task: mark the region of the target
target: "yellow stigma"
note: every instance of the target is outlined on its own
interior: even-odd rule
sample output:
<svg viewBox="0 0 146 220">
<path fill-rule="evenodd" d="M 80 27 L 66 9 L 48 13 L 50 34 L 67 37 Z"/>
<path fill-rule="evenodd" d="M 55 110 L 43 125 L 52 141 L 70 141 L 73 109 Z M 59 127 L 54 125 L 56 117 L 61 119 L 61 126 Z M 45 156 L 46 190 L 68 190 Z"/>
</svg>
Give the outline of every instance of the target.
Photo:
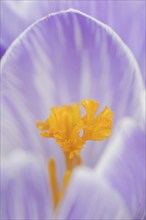
<svg viewBox="0 0 146 220">
<path fill-rule="evenodd" d="M 40 130 L 41 137 L 54 138 L 57 143 L 62 149 L 66 156 L 71 159 L 76 155 L 80 153 L 80 152 L 87 140 L 102 140 L 110 136 L 112 130 L 112 126 L 113 112 L 106 106 L 103 111 L 98 115 L 96 117 L 96 113 L 98 108 L 98 103 L 93 100 L 84 100 L 79 104 L 73 104 L 69 106 L 65 106 L 57 107 L 52 108 L 50 115 L 45 122 L 37 122 L 37 125 Z M 86 112 L 82 117 L 81 110 L 81 105 L 83 106 Z"/>
</svg>

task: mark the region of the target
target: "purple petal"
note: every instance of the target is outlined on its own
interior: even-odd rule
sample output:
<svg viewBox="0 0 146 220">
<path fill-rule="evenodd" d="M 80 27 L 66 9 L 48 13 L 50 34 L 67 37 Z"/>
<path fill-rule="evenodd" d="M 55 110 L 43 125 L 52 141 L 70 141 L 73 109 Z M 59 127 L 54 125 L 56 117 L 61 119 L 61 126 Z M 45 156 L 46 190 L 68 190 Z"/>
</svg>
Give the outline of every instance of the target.
<svg viewBox="0 0 146 220">
<path fill-rule="evenodd" d="M 71 182 L 67 191 L 63 202 L 59 212 L 58 215 L 58 219 L 71 220 L 86 219 L 86 220 L 90 219 L 94 219 L 94 220 L 98 219 L 103 220 L 107 219 L 118 220 L 125 219 L 130 219 L 130 216 L 127 209 L 126 208 L 124 202 L 120 197 L 117 192 L 108 185 L 105 181 L 95 174 L 90 170 L 84 169 L 86 168 L 79 170 L 77 170 L 74 175 L 71 179 Z"/>
<path fill-rule="evenodd" d="M 102 109 L 107 104 L 115 113 L 115 122 L 125 115 L 129 115 L 140 121 L 141 101 L 139 97 L 143 90 L 143 86 L 140 73 L 135 60 L 126 46 L 112 30 L 107 26 L 79 12 L 70 10 L 66 12 L 62 12 L 41 20 L 33 25 L 18 38 L 9 49 L 2 61 L 2 88 L 3 92 L 2 101 L 3 106 L 2 111 L 3 141 L 6 151 L 16 146 L 21 148 L 38 149 L 48 148 L 48 141 L 39 136 L 35 123 L 38 120 L 44 120 L 48 115 L 51 106 L 63 104 L 68 104 L 71 102 L 78 102 L 82 99 L 89 98 L 97 99 Z M 57 151 L 54 146 L 53 151 Z"/>
<path fill-rule="evenodd" d="M 145 33 L 146 29 L 144 28 L 145 26 L 145 14 L 146 2 L 144 1 L 111 1 L 109 4 L 108 17 L 106 21 L 105 22 L 113 28 L 132 51 L 136 58 L 140 66 L 144 82 L 146 83 L 145 70 L 145 56 L 146 58 L 145 49 L 146 42 Z"/>
<path fill-rule="evenodd" d="M 17 150 L 7 157 L 2 159 L 1 164 L 2 165 L 1 170 L 1 219 L 7 219 L 11 220 L 18 219 L 48 219 L 51 215 L 51 205 L 50 196 L 48 190 L 49 186 L 48 188 L 47 172 L 44 172 L 44 166 L 40 157 L 41 156 L 36 156 L 26 153 Z"/>
<path fill-rule="evenodd" d="M 145 166 L 146 160 L 145 153 L 145 138 L 144 131 L 140 128 L 130 119 L 125 119 L 118 125 L 108 146 L 107 149 L 103 155 L 100 162 L 97 166 L 97 173 L 105 178 L 105 181 L 110 183 L 111 187 L 113 187 L 121 196 L 125 201 L 126 206 L 128 209 L 133 219 L 141 219 L 144 213 L 145 209 L 145 186 L 146 182 L 145 175 Z"/>
<path fill-rule="evenodd" d="M 143 219 L 145 208 L 145 185 L 146 181 L 145 176 L 145 164 L 146 160 L 145 155 L 145 138 L 143 130 L 137 127 L 133 121 L 127 118 L 120 123 L 115 132 L 115 139 L 111 140 L 105 153 L 98 164 L 96 169 L 92 171 L 84 168 L 77 169 L 74 174 L 68 187 L 67 192 L 58 215 L 65 219 L 134 219 Z"/>
<path fill-rule="evenodd" d="M 67 9 L 70 7 L 70 3 L 64 2 L 58 4 L 58 1 L 52 1 L 54 2 L 48 1 L 41 1 L 43 2 L 35 1 L 20 1 L 22 2 L 14 1 L 2 1 L 1 4 L 1 18 L 2 16 L 1 25 L 1 31 L 2 35 L 0 44 L 5 48 L 5 51 L 16 37 L 17 38 L 19 34 L 23 31 L 31 24 L 38 19 L 44 16 L 46 16 L 46 14 L 58 11 L 62 9 Z M 33 14 L 32 12 L 33 9 Z"/>
<path fill-rule="evenodd" d="M 1 5 L 2 7 L 2 21 L 1 25 L 2 37 L 2 42 L 3 47 L 7 48 L 14 39 L 29 25 L 37 19 L 49 13 L 67 9 L 71 7 L 82 11 L 98 19 L 112 27 L 119 35 L 130 48 L 136 57 L 141 68 L 144 77 L 145 69 L 145 27 L 145 9 L 145 1 L 92 1 L 88 2 L 74 1 L 63 1 L 44 1 L 43 2 L 37 1 L 23 1 L 19 2 L 3 1 Z M 31 12 L 33 8 L 33 13 Z"/>
</svg>

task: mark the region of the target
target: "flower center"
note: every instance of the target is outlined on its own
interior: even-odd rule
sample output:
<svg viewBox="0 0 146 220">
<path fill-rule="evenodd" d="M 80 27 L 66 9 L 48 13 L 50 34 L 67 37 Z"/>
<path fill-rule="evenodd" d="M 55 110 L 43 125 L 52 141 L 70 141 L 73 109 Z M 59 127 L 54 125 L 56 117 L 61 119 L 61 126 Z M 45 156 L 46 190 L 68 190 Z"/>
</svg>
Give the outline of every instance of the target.
<svg viewBox="0 0 146 220">
<path fill-rule="evenodd" d="M 56 167 L 55 162 L 53 158 L 49 160 L 48 167 L 51 187 L 54 204 L 54 207 L 56 207 L 64 193 L 66 187 L 70 178 L 73 167 L 77 166 L 77 165 L 81 164 L 81 159 L 79 154 L 85 143 L 89 140 L 98 140 L 100 141 L 110 136 L 112 130 L 112 126 L 113 112 L 106 106 L 101 113 L 96 116 L 96 114 L 98 107 L 98 103 L 93 100 L 84 100 L 79 104 L 73 104 L 69 106 L 65 106 L 55 107 L 51 109 L 50 115 L 45 122 L 37 122 L 37 126 L 40 130 L 40 136 L 48 138 L 54 138 L 59 146 L 60 146 L 65 155 L 66 161 L 66 170 L 63 181 L 62 186 L 62 190 L 63 191 L 59 192 L 57 181 L 56 172 Z M 81 105 L 85 110 L 86 114 L 82 116 L 81 109 Z"/>
</svg>

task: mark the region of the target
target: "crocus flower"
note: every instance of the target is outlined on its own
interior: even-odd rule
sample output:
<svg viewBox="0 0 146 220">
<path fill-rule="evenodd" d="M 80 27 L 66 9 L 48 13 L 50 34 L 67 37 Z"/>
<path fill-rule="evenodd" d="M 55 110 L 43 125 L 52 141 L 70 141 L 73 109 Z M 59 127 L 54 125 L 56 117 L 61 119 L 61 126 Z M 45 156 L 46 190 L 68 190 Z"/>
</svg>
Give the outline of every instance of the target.
<svg viewBox="0 0 146 220">
<path fill-rule="evenodd" d="M 145 215 L 145 177 L 144 173 L 145 169 L 144 120 L 144 111 L 142 99 L 144 88 L 141 74 L 135 59 L 129 49 L 112 29 L 94 18 L 75 10 L 69 10 L 50 15 L 38 21 L 19 36 L 11 46 L 2 59 L 2 183 L 1 188 L 2 204 L 1 219 L 120 219 L 143 219 Z M 48 115 L 49 109 L 54 106 L 66 105 L 79 102 L 86 99 L 94 99 L 100 103 L 99 110 L 107 106 L 114 112 L 113 130 L 110 138 L 100 142 L 88 142 L 81 153 L 83 165 L 73 170 L 65 193 L 56 211 L 53 208 L 50 184 L 48 180 L 47 162 L 49 158 L 53 158 L 56 164 L 58 184 L 61 184 L 65 169 L 64 156 L 61 150 L 54 141 L 44 139 L 39 136 L 35 122 L 40 119 L 44 121 Z"/>
<path fill-rule="evenodd" d="M 10 44 L 24 29 L 30 25 L 36 20 L 44 16 L 48 13 L 56 12 L 60 10 L 65 10 L 71 8 L 77 9 L 90 15 L 96 18 L 112 27 L 129 47 L 134 54 L 140 66 L 141 71 L 144 79 L 145 69 L 145 1 L 110 1 L 112 0 L 102 1 L 90 0 L 86 1 L 72 1 L 74 0 L 64 1 L 60 0 L 60 1 L 7 1 L 2 1 L 1 5 L 2 9 L 2 16 L 1 33 L 2 31 L 1 46 L 2 48 L 1 53 L 5 53 L 4 52 Z"/>
</svg>

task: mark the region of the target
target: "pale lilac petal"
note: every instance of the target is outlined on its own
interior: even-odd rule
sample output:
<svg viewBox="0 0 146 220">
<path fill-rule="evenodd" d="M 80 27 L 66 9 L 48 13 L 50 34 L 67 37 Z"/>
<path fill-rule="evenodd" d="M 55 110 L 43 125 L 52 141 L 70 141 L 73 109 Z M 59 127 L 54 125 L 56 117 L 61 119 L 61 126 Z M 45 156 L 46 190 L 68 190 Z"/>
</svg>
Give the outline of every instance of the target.
<svg viewBox="0 0 146 220">
<path fill-rule="evenodd" d="M 130 216 L 123 201 L 120 197 L 116 191 L 107 184 L 104 180 L 99 177 L 101 176 L 96 176 L 93 171 L 83 168 L 81 170 L 77 170 L 71 179 L 71 182 L 66 193 L 64 200 L 62 203 L 60 210 L 58 214 L 58 219 L 71 220 L 86 219 L 84 220 L 92 219 L 96 220 L 98 219 L 103 220 L 107 219 L 118 220 L 125 219 L 130 219 Z"/>
<path fill-rule="evenodd" d="M 134 54 L 140 66 L 144 79 L 145 69 L 145 21 L 145 1 L 89 1 L 73 1 L 63 1 L 22 1 L 21 2 L 15 1 L 2 1 L 1 5 L 2 19 L 1 24 L 2 40 L 1 44 L 7 48 L 10 44 L 26 27 L 32 23 L 37 19 L 49 13 L 56 12 L 60 10 L 64 10 L 71 7 L 82 11 L 96 18 L 112 27 L 119 35 L 130 48 Z"/>
<path fill-rule="evenodd" d="M 66 2 L 61 0 L 58 5 L 58 1 L 52 1 L 54 2 L 48 1 L 9 1 L 5 0 L 1 2 L 1 40 L 0 45 L 6 50 L 12 42 L 12 41 L 16 39 L 21 32 L 25 30 L 28 26 L 38 19 L 42 17 L 47 15 L 49 13 L 56 12 L 64 9 L 64 10 L 69 8 L 73 3 L 74 2 Z M 33 14 L 32 12 L 33 9 Z"/>
<path fill-rule="evenodd" d="M 145 153 L 145 138 L 143 130 L 142 130 L 136 126 L 135 122 L 127 118 L 118 125 L 114 138 L 111 140 L 105 153 L 97 165 L 96 170 L 88 170 L 84 168 L 77 169 L 72 177 L 59 213 L 59 218 L 68 219 L 132 219 L 142 219 L 145 214 L 145 201 L 146 197 L 145 192 L 145 186 L 146 182 L 145 175 L 146 170 L 145 165 L 146 160 Z"/>
<path fill-rule="evenodd" d="M 47 174 L 47 169 L 45 173 L 45 171 L 43 163 L 41 157 L 22 152 L 17 150 L 16 153 L 14 150 L 12 154 L 5 158 L 2 158 L 1 165 L 1 219 L 6 220 L 16 220 L 25 219 L 29 220 L 36 219 L 48 219 L 51 215 L 51 204 L 50 197 L 48 189 L 49 189 Z"/>
<path fill-rule="evenodd" d="M 126 206 L 128 209 L 133 219 L 141 219 L 144 213 L 145 209 L 145 202 L 146 196 L 145 194 L 146 178 L 145 174 L 146 170 L 145 163 L 146 165 L 146 156 L 145 139 L 145 135 L 144 131 L 139 128 L 135 122 L 127 118 L 120 123 L 115 130 L 114 134 L 109 143 L 103 156 L 97 165 L 97 174 L 102 176 L 105 180 L 107 182 L 116 190 L 120 193 L 121 197 L 125 199 Z"/>
<path fill-rule="evenodd" d="M 131 50 L 135 56 L 139 64 L 142 74 L 144 82 L 146 83 L 145 70 L 146 72 L 145 65 L 146 54 L 145 51 L 146 41 L 145 34 L 146 30 L 145 26 L 145 17 L 146 13 L 145 11 L 146 5 L 146 1 L 109 1 L 108 16 L 107 20 L 105 22 L 113 28 L 119 35 L 126 44 Z"/>
<path fill-rule="evenodd" d="M 80 8 L 80 6 L 79 2 L 73 3 L 75 2 L 70 1 L 66 1 L 66 2 L 61 0 L 60 2 L 56 1 L 50 2 L 52 1 L 41 1 L 43 2 L 37 1 L 11 1 L 7 1 L 3 0 L 1 4 L 1 18 L 2 16 L 1 25 L 1 30 L 2 34 L 1 39 L 1 45 L 6 48 L 10 45 L 13 40 L 26 28 L 35 21 L 40 18 L 47 15 L 49 13 L 56 12 L 62 10 L 68 9 L 69 7 L 74 6 L 74 8 Z M 83 5 L 82 3 L 83 8 L 83 12 L 85 7 L 86 10 L 87 8 L 84 3 Z M 33 14 L 32 12 L 33 9 Z"/>
<path fill-rule="evenodd" d="M 40 151 L 48 149 L 49 153 L 53 151 L 61 155 L 60 149 L 57 150 L 54 142 L 51 142 L 51 148 L 48 147 L 48 140 L 41 138 L 35 124 L 36 120 L 45 120 L 48 115 L 50 108 L 55 105 L 66 104 L 73 102 L 78 102 L 82 99 L 92 98 L 96 100 L 100 103 L 100 111 L 106 104 L 115 112 L 115 122 L 125 115 L 129 115 L 140 121 L 141 116 L 140 112 L 141 108 L 140 94 L 143 89 L 142 79 L 136 62 L 129 50 L 114 32 L 107 26 L 79 12 L 70 10 L 70 11 L 58 13 L 41 20 L 33 25 L 18 38 L 9 49 L 2 60 L 2 128 L 3 142 L 5 147 L 4 150 L 10 153 L 9 149 L 16 147 L 31 149 L 40 149 Z"/>
</svg>

